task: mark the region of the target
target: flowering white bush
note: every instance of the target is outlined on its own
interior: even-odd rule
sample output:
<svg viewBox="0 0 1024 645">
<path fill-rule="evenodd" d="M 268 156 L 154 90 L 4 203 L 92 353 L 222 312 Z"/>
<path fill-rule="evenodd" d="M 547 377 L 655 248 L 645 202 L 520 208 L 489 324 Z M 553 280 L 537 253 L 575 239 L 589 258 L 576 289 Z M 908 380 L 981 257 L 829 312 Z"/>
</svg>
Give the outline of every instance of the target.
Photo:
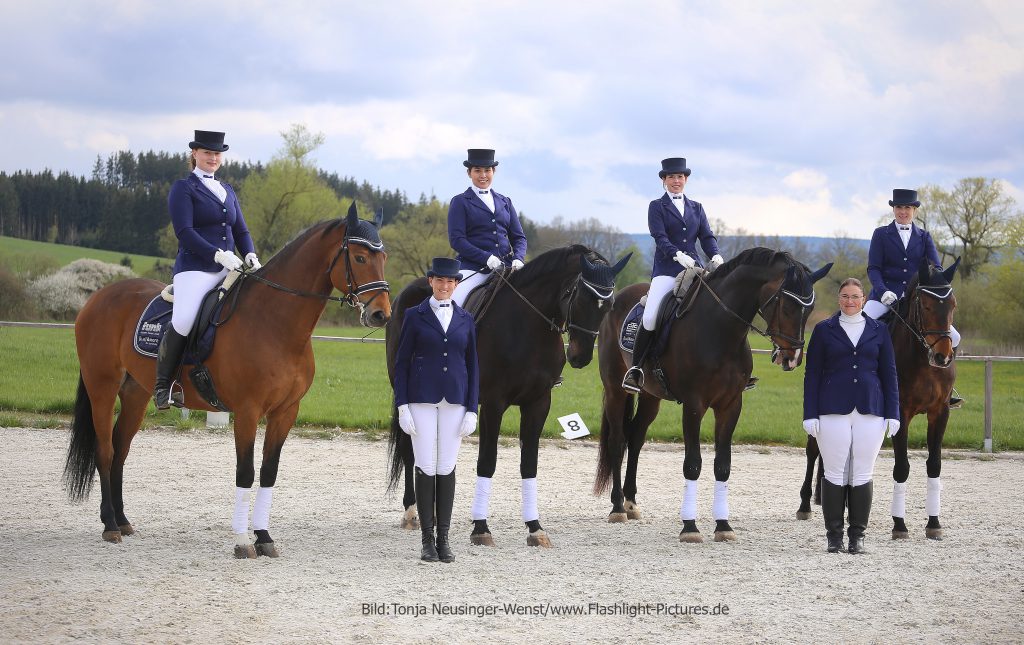
<svg viewBox="0 0 1024 645">
<path fill-rule="evenodd" d="M 27 287 L 28 294 L 35 302 L 39 310 L 59 319 L 72 319 L 82 307 L 89 296 L 102 287 L 116 280 L 135 276 L 134 272 L 127 267 L 91 259 L 79 259 L 51 274 L 32 280 Z"/>
</svg>

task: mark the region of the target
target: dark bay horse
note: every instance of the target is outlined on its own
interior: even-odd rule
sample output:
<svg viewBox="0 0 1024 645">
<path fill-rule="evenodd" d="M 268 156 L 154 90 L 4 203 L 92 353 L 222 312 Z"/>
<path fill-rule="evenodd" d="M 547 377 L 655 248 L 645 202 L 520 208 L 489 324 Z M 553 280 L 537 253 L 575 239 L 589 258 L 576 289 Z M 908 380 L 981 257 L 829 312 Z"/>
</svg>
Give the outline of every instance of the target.
<svg viewBox="0 0 1024 645">
<path fill-rule="evenodd" d="M 599 337 L 599 361 L 604 393 L 599 460 L 594 492 L 599 495 L 612 485 L 610 522 L 620 522 L 641 517 L 636 501 L 636 474 L 639 454 L 648 428 L 657 416 L 662 399 L 681 402 L 685 456 L 683 469 L 686 485 L 681 513 L 683 524 L 680 541 L 699 542 L 703 539 L 695 524 L 696 484 L 701 468 L 699 431 L 702 419 L 709 408 L 715 412 L 714 511 L 716 541 L 736 539 L 728 522 L 727 485 L 730 474 L 732 436 L 742 408 L 742 396 L 753 366 L 747 336 L 756 313 L 768 323 L 765 333 L 774 344 L 773 362 L 789 372 L 801 364 L 805 323 L 814 305 L 813 283 L 828 273 L 831 263 L 813 273 L 787 253 L 759 247 L 744 251 L 708 275 L 688 312 L 673 323 L 665 350 L 657 360 L 664 375 L 664 382 L 652 373 L 653 357 L 647 356 L 643 389 L 634 408 L 633 396 L 619 386 L 632 357 L 619 347 L 619 331 L 626 315 L 647 291 L 648 284 L 632 285 L 619 293 L 611 313 L 602 324 Z M 625 486 L 621 478 L 621 462 L 628 450 Z"/>
<path fill-rule="evenodd" d="M 907 451 L 909 426 L 915 416 L 926 413 L 928 421 L 927 437 L 928 457 L 926 463 L 927 478 L 926 509 L 928 516 L 925 532 L 929 539 L 942 539 L 942 529 L 939 519 L 940 497 L 941 447 L 950 412 L 949 402 L 956 375 L 955 354 L 950 335 L 956 302 L 951 282 L 959 263 L 959 258 L 949 267 L 942 271 L 923 260 L 916 275 L 909 282 L 904 297 L 898 302 L 889 326 L 896 358 L 900 405 L 900 430 L 892 439 L 895 461 L 893 472 L 894 486 L 892 510 L 893 526 L 892 539 L 907 539 L 910 535 L 905 523 L 905 496 L 910 467 Z M 809 436 L 807 444 L 807 469 L 801 491 L 801 504 L 797 514 L 797 519 L 809 519 L 812 513 L 810 505 L 815 462 L 820 462 L 817 442 Z"/>
<path fill-rule="evenodd" d="M 386 255 L 374 224 L 359 220 L 352 209 L 347 218 L 317 224 L 300 234 L 258 271 L 242 279 L 232 315 L 219 328 L 212 353 L 205 362 L 214 379 L 219 397 L 233 413 L 236 454 L 235 482 L 238 489 L 250 489 L 254 481 L 254 447 L 259 419 L 267 418 L 259 485 L 269 490 L 275 484 L 282 447 L 297 416 L 300 401 L 311 385 L 315 368 L 310 336 L 329 299 L 345 301 L 361 309 L 361 322 L 366 326 L 383 327 L 391 312 L 384 274 Z M 101 492 L 100 514 L 104 540 L 116 542 L 135 531 L 124 512 L 123 489 L 124 463 L 146 411 L 155 379 L 155 360 L 139 354 L 133 347 L 134 330 L 141 313 L 165 285 L 154 280 L 132 279 L 115 283 L 96 292 L 79 312 L 75 327 L 80 376 L 64 479 L 71 500 L 87 499 L 98 469 Z M 276 557 L 277 550 L 265 527 L 257 527 L 255 548 L 246 533 L 236 533 L 235 557 L 256 557 L 257 553 Z M 192 410 L 215 410 L 193 388 L 188 378 L 183 378 L 185 405 Z M 248 495 L 235 508 L 248 519 Z M 341 299 L 330 296 L 335 287 L 344 295 Z M 120 399 L 120 413 L 114 418 L 115 400 Z M 268 518 L 270 494 L 265 499 Z"/>
<path fill-rule="evenodd" d="M 477 340 L 480 381 L 479 444 L 477 466 L 477 497 L 472 544 L 494 545 L 486 520 L 487 493 L 496 467 L 498 437 L 504 412 L 512 405 L 520 407 L 520 473 L 525 486 L 537 477 L 539 440 L 551 405 L 551 390 L 559 378 L 567 359 L 573 368 L 582 368 L 591 362 L 598 325 L 612 307 L 615 276 L 629 260 L 628 254 L 614 266 L 586 246 L 574 245 L 544 252 L 508 278 L 509 284 L 500 288 L 478 325 Z M 389 489 L 393 490 L 404 472 L 403 528 L 417 528 L 411 440 L 400 428 L 394 411 L 391 428 Z M 394 313 L 386 328 L 388 370 L 393 383 L 393 363 L 405 310 L 420 303 L 432 293 L 424 277 L 408 285 L 396 299 Z M 529 517 L 524 504 L 524 520 L 529 530 L 527 544 L 531 546 L 552 546 L 537 517 Z M 568 332 L 568 351 L 564 347 L 562 334 Z"/>
</svg>

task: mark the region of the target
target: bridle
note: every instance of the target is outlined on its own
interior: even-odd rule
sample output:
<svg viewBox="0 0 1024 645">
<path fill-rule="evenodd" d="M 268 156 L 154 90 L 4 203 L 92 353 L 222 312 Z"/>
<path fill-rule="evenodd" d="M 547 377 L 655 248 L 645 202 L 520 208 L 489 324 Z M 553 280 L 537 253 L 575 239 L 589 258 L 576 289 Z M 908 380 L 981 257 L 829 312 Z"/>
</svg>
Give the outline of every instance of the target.
<svg viewBox="0 0 1024 645">
<path fill-rule="evenodd" d="M 911 302 L 909 319 L 916 322 L 916 326 L 899 314 L 896 307 L 891 307 L 892 313 L 907 329 L 910 333 L 924 348 L 928 354 L 929 364 L 946 369 L 948 364 L 944 366 L 936 364 L 933 359 L 935 353 L 934 346 L 943 339 L 952 337 L 949 329 L 921 329 L 921 322 L 923 321 L 922 294 L 927 294 L 942 303 L 948 298 L 952 296 L 953 290 L 952 286 L 936 287 L 917 285 L 915 289 L 915 296 Z M 929 343 L 926 338 L 928 336 L 937 336 L 933 342 Z"/>
<path fill-rule="evenodd" d="M 582 273 L 578 274 L 577 278 L 559 299 L 559 307 L 564 323 L 560 324 L 553 318 L 549 318 L 532 303 L 518 290 L 511 283 L 506 277 L 504 273 L 499 271 L 497 274 L 513 292 L 548 324 L 551 330 L 564 335 L 571 330 L 576 330 L 596 338 L 598 330 L 591 330 L 574 323 L 572 319 L 573 305 L 581 290 L 581 286 L 590 292 L 601 302 L 613 300 L 614 296 L 614 286 L 597 285 L 585 279 Z"/>
</svg>

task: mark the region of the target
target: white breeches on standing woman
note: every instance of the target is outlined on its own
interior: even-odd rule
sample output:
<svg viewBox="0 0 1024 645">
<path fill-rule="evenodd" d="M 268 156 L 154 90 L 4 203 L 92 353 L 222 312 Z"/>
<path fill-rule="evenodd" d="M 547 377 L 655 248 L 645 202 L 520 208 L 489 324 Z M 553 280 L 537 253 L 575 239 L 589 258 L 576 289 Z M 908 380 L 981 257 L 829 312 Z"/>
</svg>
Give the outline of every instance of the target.
<svg viewBox="0 0 1024 645">
<path fill-rule="evenodd" d="M 461 307 L 466 298 L 475 287 L 486 281 L 490 274 L 488 273 L 483 273 L 473 270 L 459 270 L 462 277 L 452 294 L 452 300 Z"/>
<path fill-rule="evenodd" d="M 883 316 L 890 311 L 889 307 L 876 300 L 868 300 L 863 309 L 864 314 L 876 320 Z M 950 338 L 954 348 L 959 346 L 961 341 L 961 334 L 950 324 Z"/>
<path fill-rule="evenodd" d="M 175 274 L 173 278 L 174 294 L 172 317 L 172 324 L 176 332 L 186 337 L 190 333 L 203 299 L 208 292 L 223 282 L 228 272 L 227 268 L 217 272 L 188 271 Z"/>
<path fill-rule="evenodd" d="M 665 297 L 673 290 L 676 278 L 673 276 L 655 276 L 651 281 L 650 287 L 648 293 L 642 320 L 643 327 L 649 331 L 655 330 L 660 306 Z"/>
<path fill-rule="evenodd" d="M 443 400 L 437 404 L 410 403 L 409 407 L 415 425 L 416 435 L 411 437 L 416 467 L 428 476 L 449 474 L 454 470 L 462 438 L 458 432 L 467 410 L 464 406 L 448 403 Z"/>
<path fill-rule="evenodd" d="M 845 485 L 858 486 L 871 481 L 875 461 L 882 445 L 885 432 L 885 422 L 882 417 L 862 414 L 856 410 L 846 415 L 824 415 L 819 418 L 819 429 L 817 440 L 824 467 L 824 477 L 833 484 L 841 486 Z"/>
</svg>

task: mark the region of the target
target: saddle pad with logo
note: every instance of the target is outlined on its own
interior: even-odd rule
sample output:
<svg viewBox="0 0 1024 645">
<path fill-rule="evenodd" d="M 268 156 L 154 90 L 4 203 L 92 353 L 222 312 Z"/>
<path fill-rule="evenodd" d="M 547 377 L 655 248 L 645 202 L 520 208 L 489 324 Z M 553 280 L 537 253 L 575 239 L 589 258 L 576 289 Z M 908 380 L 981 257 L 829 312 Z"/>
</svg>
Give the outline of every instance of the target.
<svg viewBox="0 0 1024 645">
<path fill-rule="evenodd" d="M 157 357 L 160 341 L 165 331 L 170 325 L 173 305 L 158 295 L 149 303 L 138 321 L 133 340 L 135 350 L 141 355 L 153 358 Z M 184 364 L 193 365 L 203 361 L 208 357 L 212 350 L 216 328 L 207 323 L 198 343 L 196 351 L 192 352 L 192 343 L 188 343 L 183 360 Z"/>
<path fill-rule="evenodd" d="M 674 312 L 678 305 L 678 300 L 673 297 L 668 297 L 663 300 L 657 328 L 657 335 L 652 346 L 649 351 L 648 356 L 656 356 L 660 355 L 662 348 L 666 346 L 672 323 L 675 318 Z M 621 349 L 629 353 L 633 353 L 636 335 L 641 325 L 645 307 L 646 298 L 642 298 L 629 312 L 624 319 L 619 336 L 619 344 Z"/>
</svg>

